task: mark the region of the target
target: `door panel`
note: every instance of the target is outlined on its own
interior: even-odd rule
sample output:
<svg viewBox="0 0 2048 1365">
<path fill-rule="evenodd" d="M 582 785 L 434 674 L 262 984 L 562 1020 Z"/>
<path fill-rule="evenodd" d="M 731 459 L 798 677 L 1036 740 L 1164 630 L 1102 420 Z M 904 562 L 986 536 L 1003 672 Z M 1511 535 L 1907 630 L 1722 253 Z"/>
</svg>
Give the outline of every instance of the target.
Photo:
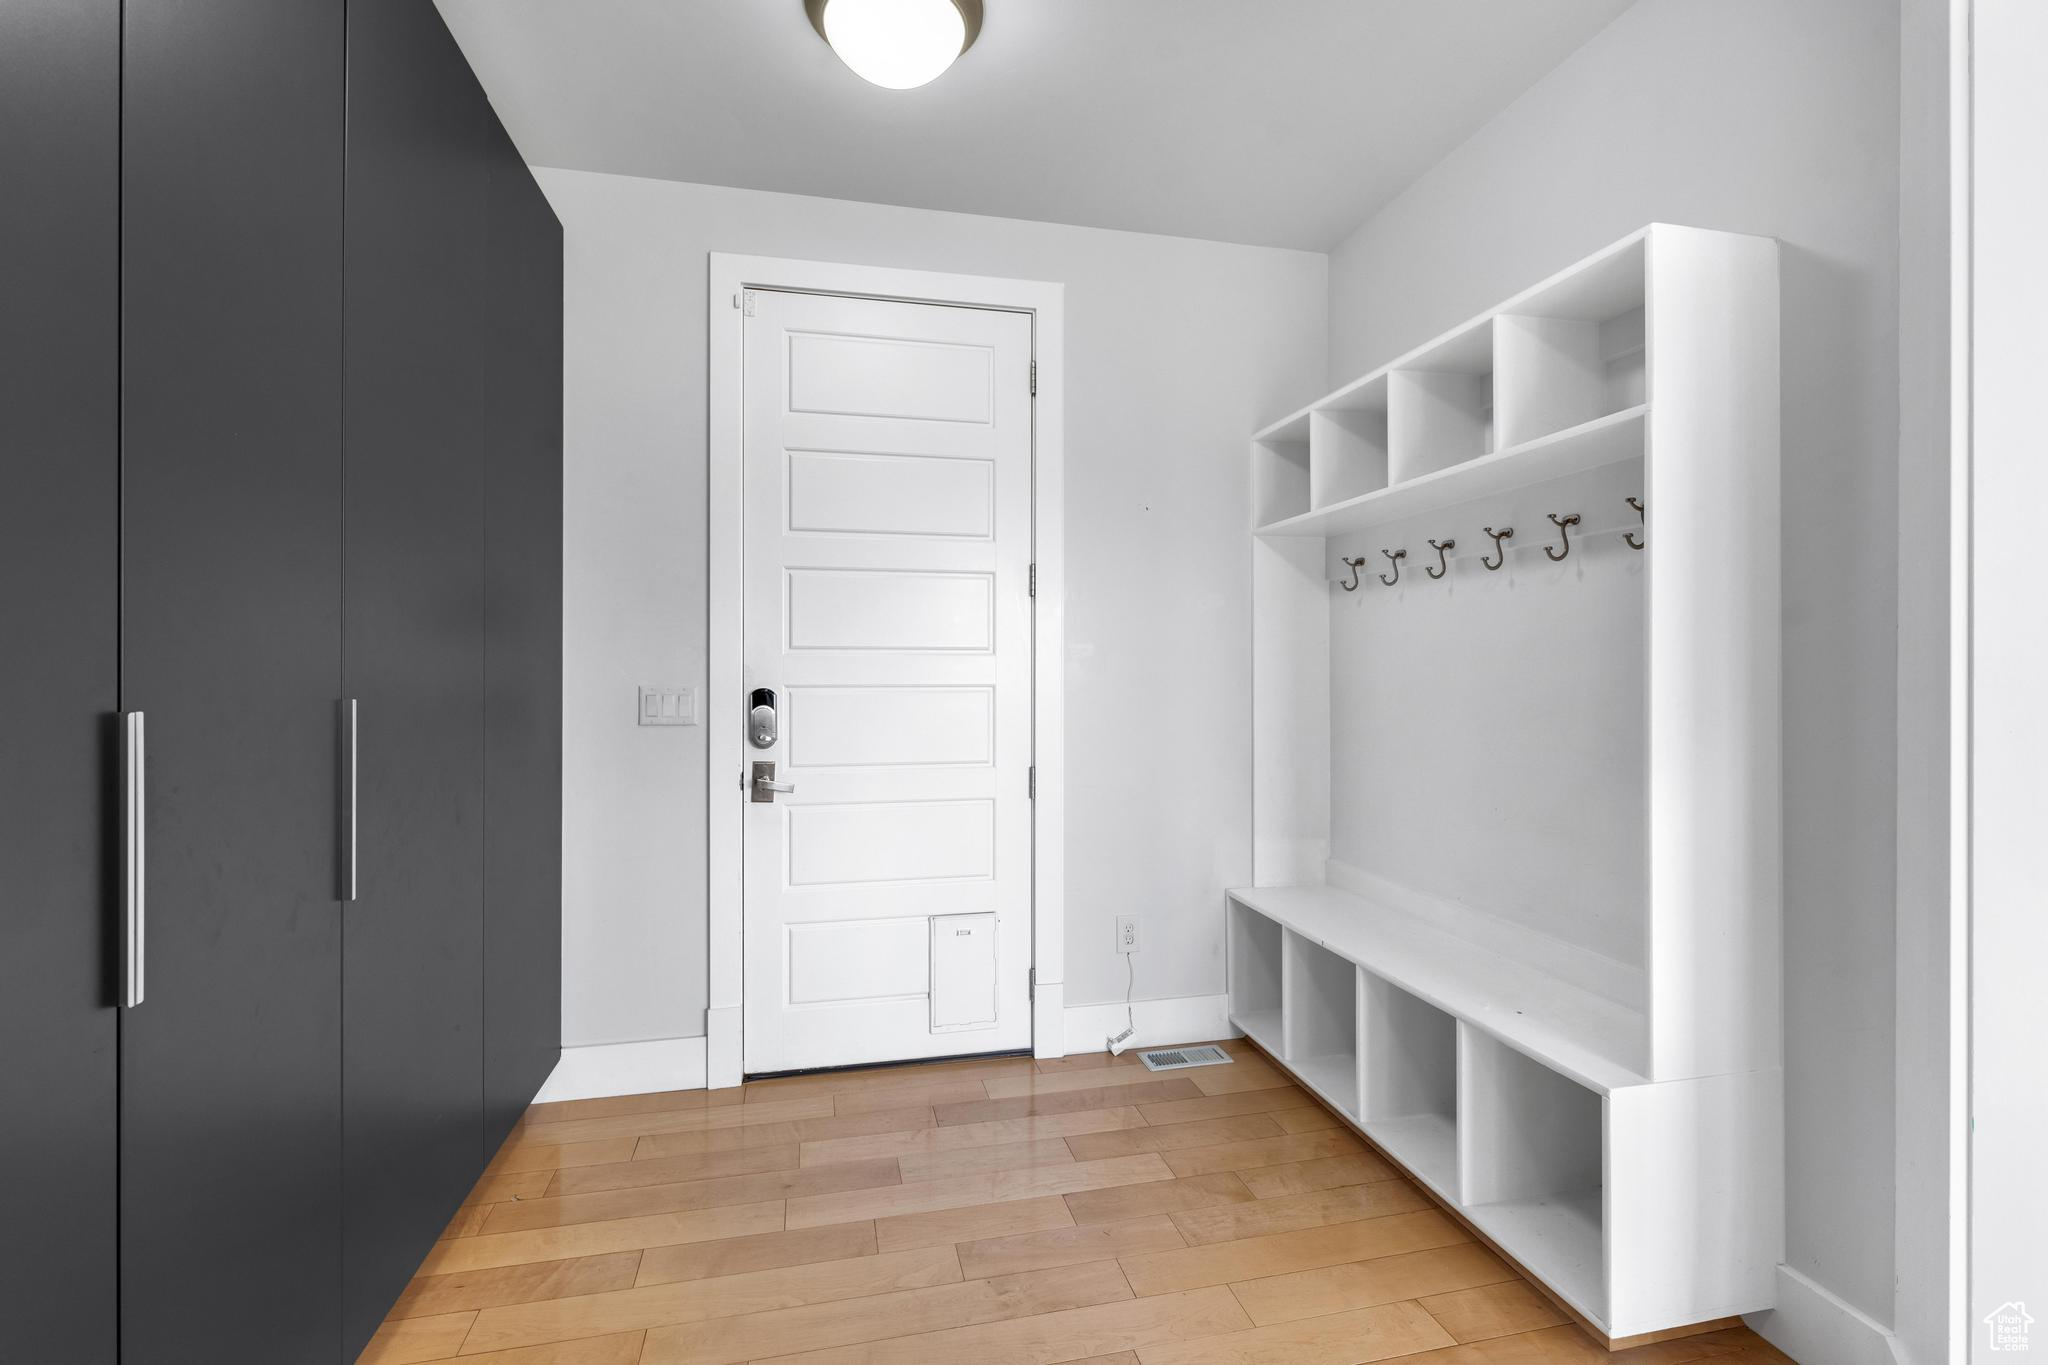
<svg viewBox="0 0 2048 1365">
<path fill-rule="evenodd" d="M 934 651 L 988 652 L 994 645 L 994 575 L 900 570 L 848 570 L 793 567 L 788 574 L 786 618 L 789 650 Z"/>
<path fill-rule="evenodd" d="M 485 175 L 482 161 L 486 103 L 433 6 L 412 0 L 354 0 L 348 7 L 345 590 L 346 693 L 359 701 L 359 900 L 346 909 L 344 949 L 344 1344 L 353 1353 L 367 1340 L 463 1197 L 483 1162 L 484 555 Z"/>
<path fill-rule="evenodd" d="M 754 1073 L 1024 1047 L 1029 1041 L 1031 695 L 1029 317 L 1001 312 L 756 290 L 744 328 L 745 685 L 777 693 L 780 738 L 748 758 L 774 761 L 796 791 L 762 803 L 742 794 L 745 892 L 745 1068 Z"/>
<path fill-rule="evenodd" d="M 993 410 L 994 354 L 990 346 L 970 341 L 947 342 L 833 332 L 823 333 L 791 329 L 787 342 L 788 410 L 793 413 L 988 424 Z"/>
<path fill-rule="evenodd" d="M 860 687 L 806 686 L 786 689 L 782 722 L 786 767 L 793 773 L 812 768 L 954 765 L 987 765 L 993 762 L 996 696 L 994 687 L 940 687 L 899 685 Z"/>
<path fill-rule="evenodd" d="M 788 456 L 789 528 L 792 532 L 947 536 L 986 540 L 993 532 L 995 469 L 992 461 L 823 451 L 791 451 Z"/>
<path fill-rule="evenodd" d="M 562 230 L 540 189 L 501 128 L 487 128 L 489 214 L 487 271 L 493 326 L 485 420 L 492 439 L 486 495 L 485 1092 L 487 1150 L 503 1141 L 560 1057 L 562 364 Z"/>
<path fill-rule="evenodd" d="M 23 1175 L 10 1190 L 0 1244 L 0 1310 L 10 1358 L 112 1365 L 116 1355 L 117 1015 L 113 1007 L 110 860 L 109 719 L 118 706 L 118 253 L 120 5 L 117 0 L 9 0 L 0 9 L 0 177 L 13 206 L 0 212 L 0 503 L 0 620 L 7 623 L 6 661 L 0 664 L 0 1002 L 0 1039 L 32 1043 L 0 1048 L 0 1164 Z"/>
<path fill-rule="evenodd" d="M 786 928 L 788 1000 L 797 1006 L 923 997 L 929 980 L 929 961 L 924 919 L 895 918 L 875 920 L 793 924 Z"/>
<path fill-rule="evenodd" d="M 123 707 L 148 713 L 147 1000 L 122 1018 L 122 1334 L 127 1365 L 205 1360 L 332 1361 L 338 1353 L 339 917 L 336 848 L 336 702 L 340 673 L 340 238 L 342 203 L 342 5 L 336 0 L 127 0 L 123 99 Z"/>
<path fill-rule="evenodd" d="M 961 801 L 817 803 L 791 804 L 783 808 L 788 886 L 823 887 L 861 883 L 992 879 L 995 873 L 996 803 L 989 799 Z"/>
</svg>

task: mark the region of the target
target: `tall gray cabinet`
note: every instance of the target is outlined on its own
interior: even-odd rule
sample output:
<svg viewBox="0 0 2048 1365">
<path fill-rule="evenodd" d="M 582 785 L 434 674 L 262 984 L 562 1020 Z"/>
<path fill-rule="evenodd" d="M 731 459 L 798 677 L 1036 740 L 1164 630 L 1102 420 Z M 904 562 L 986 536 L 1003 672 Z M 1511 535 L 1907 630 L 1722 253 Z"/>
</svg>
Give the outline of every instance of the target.
<svg viewBox="0 0 2048 1365">
<path fill-rule="evenodd" d="M 0 1161 L 28 1174 L 0 1242 L 0 1305 L 12 1354 L 71 1362 L 350 1361 L 559 1055 L 560 603 L 560 229 L 430 3 L 401 0 L 13 0 L 0 9 L 0 314 L 0 1049 Z M 127 809 L 140 814 L 133 889 L 125 875 Z"/>
</svg>

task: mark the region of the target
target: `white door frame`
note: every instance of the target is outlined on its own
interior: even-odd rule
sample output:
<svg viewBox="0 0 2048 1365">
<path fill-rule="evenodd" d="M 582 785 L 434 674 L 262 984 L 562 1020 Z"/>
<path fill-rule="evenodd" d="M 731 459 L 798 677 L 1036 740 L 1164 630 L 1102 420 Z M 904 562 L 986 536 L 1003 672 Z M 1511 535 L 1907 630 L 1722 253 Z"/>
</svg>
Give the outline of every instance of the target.
<svg viewBox="0 0 2048 1365">
<path fill-rule="evenodd" d="M 1036 799 L 1033 803 L 1033 1040 L 1037 1056 L 1063 1056 L 1064 862 L 1063 284 L 795 260 L 713 252 L 709 257 L 708 330 L 708 553 L 707 764 L 709 973 L 706 1069 L 709 1088 L 736 1086 L 742 1080 L 743 916 L 741 773 L 743 769 L 743 490 L 742 405 L 743 292 L 760 288 L 1014 311 L 1032 314 L 1036 397 L 1033 427 L 1033 552 L 1036 580 L 1032 673 Z"/>
</svg>

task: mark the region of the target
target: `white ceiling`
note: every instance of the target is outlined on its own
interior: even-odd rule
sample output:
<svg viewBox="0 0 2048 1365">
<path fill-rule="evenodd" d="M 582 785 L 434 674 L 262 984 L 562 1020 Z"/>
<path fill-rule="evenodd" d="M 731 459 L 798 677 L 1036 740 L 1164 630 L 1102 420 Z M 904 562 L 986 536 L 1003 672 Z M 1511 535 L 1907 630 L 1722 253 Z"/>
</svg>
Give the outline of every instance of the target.
<svg viewBox="0 0 2048 1365">
<path fill-rule="evenodd" d="M 934 84 L 906 93 L 871 88 L 845 68 L 810 27 L 801 0 L 437 0 L 510 132 L 531 164 L 1313 250 L 1327 250 L 1625 8 L 1630 0 L 989 0 L 979 42 Z"/>
</svg>

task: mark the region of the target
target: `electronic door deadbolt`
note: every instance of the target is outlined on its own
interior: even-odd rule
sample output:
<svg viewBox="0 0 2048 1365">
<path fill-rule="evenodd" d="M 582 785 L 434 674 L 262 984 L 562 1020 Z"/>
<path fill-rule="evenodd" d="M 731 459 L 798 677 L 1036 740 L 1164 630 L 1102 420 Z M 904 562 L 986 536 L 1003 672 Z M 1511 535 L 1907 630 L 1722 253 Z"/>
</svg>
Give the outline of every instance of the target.
<svg viewBox="0 0 2048 1365">
<path fill-rule="evenodd" d="M 761 749 L 773 748 L 778 738 L 778 727 L 776 697 L 772 689 L 760 688 L 752 691 L 750 699 L 749 728 L 749 739 L 754 748 Z"/>
</svg>

